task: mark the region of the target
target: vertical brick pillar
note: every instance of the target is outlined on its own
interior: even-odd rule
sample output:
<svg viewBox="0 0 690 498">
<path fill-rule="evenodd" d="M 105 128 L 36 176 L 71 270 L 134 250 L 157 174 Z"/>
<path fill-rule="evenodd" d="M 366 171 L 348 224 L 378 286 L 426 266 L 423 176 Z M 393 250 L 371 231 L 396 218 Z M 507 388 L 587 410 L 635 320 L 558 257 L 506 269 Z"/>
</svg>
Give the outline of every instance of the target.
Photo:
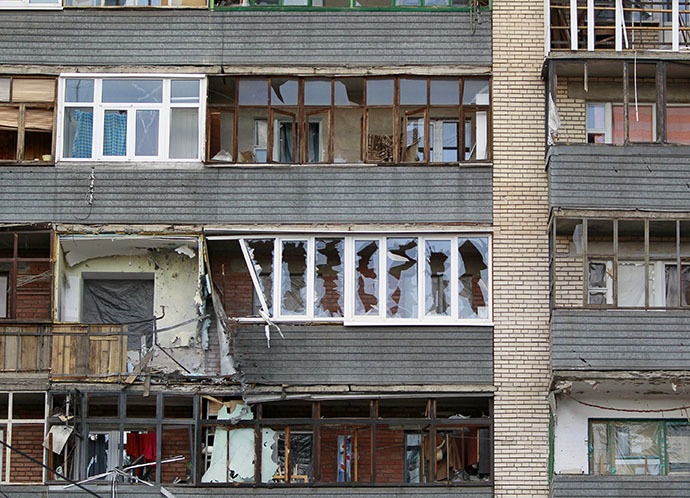
<svg viewBox="0 0 690 498">
<path fill-rule="evenodd" d="M 493 0 L 493 191 L 495 236 L 494 241 L 494 379 L 497 389 L 495 400 L 495 496 L 548 496 L 548 408 L 547 399 L 549 367 L 548 290 L 548 187 L 544 164 L 544 84 L 540 75 L 544 54 L 544 2 L 540 0 Z"/>
</svg>

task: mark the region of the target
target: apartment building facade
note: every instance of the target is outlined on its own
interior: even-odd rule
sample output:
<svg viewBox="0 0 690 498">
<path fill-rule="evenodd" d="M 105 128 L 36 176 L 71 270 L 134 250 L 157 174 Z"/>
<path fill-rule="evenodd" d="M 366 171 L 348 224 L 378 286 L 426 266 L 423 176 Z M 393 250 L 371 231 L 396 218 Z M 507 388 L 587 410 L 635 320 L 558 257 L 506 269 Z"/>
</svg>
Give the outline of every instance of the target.
<svg viewBox="0 0 690 498">
<path fill-rule="evenodd" d="M 543 5 L 533 2 L 348 1 L 267 2 L 22 1 L 3 2 L 0 60 L 1 248 L 0 252 L 2 384 L 0 399 L 1 491 L 9 496 L 64 495 L 106 494 L 160 496 L 239 495 L 546 496 L 548 447 L 548 210 L 543 135 Z"/>
<path fill-rule="evenodd" d="M 546 10 L 547 25 L 545 75 L 547 85 L 549 149 L 546 162 L 549 177 L 551 336 L 551 403 L 554 442 L 552 496 L 683 496 L 687 495 L 690 430 L 687 413 L 688 329 L 687 272 L 689 225 L 687 106 L 687 2 L 563 2 L 551 1 Z"/>
</svg>

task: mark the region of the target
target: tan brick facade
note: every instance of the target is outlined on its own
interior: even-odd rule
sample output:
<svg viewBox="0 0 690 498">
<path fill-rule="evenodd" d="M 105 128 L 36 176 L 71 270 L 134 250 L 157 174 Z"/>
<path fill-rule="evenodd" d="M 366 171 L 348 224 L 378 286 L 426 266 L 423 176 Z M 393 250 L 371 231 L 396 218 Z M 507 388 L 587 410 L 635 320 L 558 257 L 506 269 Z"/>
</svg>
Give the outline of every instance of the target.
<svg viewBox="0 0 690 498">
<path fill-rule="evenodd" d="M 547 230 L 548 212 L 547 178 L 544 168 L 544 84 L 540 75 L 544 54 L 543 2 L 520 0 L 498 0 L 493 3 L 493 66 L 493 127 L 494 149 L 493 191 L 495 235 L 494 244 L 494 295 L 495 301 L 494 374 L 497 391 L 495 399 L 495 496 L 548 496 L 548 428 L 549 412 L 547 401 L 549 369 L 548 248 Z"/>
</svg>

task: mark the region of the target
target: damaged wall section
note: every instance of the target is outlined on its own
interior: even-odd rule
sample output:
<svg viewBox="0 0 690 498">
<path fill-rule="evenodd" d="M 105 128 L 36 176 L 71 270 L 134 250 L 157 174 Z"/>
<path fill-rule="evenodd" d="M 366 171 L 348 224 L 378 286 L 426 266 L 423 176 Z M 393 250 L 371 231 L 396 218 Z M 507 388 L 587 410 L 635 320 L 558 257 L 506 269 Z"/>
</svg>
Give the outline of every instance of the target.
<svg viewBox="0 0 690 498">
<path fill-rule="evenodd" d="M 59 276 L 57 285 L 59 300 L 56 318 L 60 321 L 87 323 L 131 323 L 128 327 L 130 333 L 135 332 L 141 336 L 128 336 L 129 361 L 133 367 L 139 360 L 141 351 L 152 347 L 152 318 L 156 316 L 157 343 L 161 348 L 170 349 L 179 366 L 159 349 L 154 348 L 152 367 L 168 372 L 184 369 L 196 374 L 205 372 L 205 350 L 208 346 L 208 321 L 204 320 L 207 289 L 203 260 L 199 256 L 201 244 L 199 237 L 156 237 L 113 235 L 62 235 L 60 237 L 58 262 Z"/>
</svg>

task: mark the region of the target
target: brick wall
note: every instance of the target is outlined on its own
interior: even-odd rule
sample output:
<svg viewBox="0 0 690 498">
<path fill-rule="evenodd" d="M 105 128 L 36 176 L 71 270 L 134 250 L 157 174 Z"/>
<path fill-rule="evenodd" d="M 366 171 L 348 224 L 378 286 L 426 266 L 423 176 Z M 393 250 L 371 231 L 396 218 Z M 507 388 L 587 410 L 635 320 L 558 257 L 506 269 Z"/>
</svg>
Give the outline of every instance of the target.
<svg viewBox="0 0 690 498">
<path fill-rule="evenodd" d="M 44 428 L 43 424 L 14 424 L 12 428 L 12 446 L 38 460 L 43 462 L 43 454 L 42 445 L 44 434 Z M 41 482 L 43 474 L 41 467 L 16 452 L 12 452 L 11 456 L 10 473 L 10 478 L 11 482 L 22 483 Z"/>
<path fill-rule="evenodd" d="M 253 285 L 241 254 L 231 251 L 213 250 L 209 256 L 213 281 L 216 287 L 221 290 L 221 297 L 225 311 L 229 317 L 248 316 L 252 314 L 252 305 Z"/>
<path fill-rule="evenodd" d="M 17 274 L 17 298 L 16 319 L 47 320 L 51 319 L 51 277 L 44 277 L 22 285 L 22 282 L 29 278 L 50 270 L 51 266 L 49 262 L 19 262 Z"/>
<path fill-rule="evenodd" d="M 586 103 L 584 99 L 571 98 L 568 95 L 567 87 L 569 82 L 574 81 L 583 82 L 579 79 L 560 77 L 557 82 L 556 97 L 556 106 L 558 110 L 561 121 L 561 126 L 558 131 L 556 143 L 586 143 Z"/>
<path fill-rule="evenodd" d="M 161 484 L 171 483 L 178 477 L 182 482 L 186 481 L 187 467 L 187 462 L 191 463 L 190 436 L 190 428 L 167 428 L 163 427 L 162 434 L 161 460 L 181 455 L 185 456 L 185 460 L 167 463 L 161 465 Z"/>
<path fill-rule="evenodd" d="M 556 295 L 555 306 L 562 307 L 582 307 L 583 278 L 582 256 L 577 256 L 573 254 L 574 248 L 571 248 L 572 238 L 565 236 L 558 236 L 556 240 Z"/>
<path fill-rule="evenodd" d="M 494 407 L 495 455 L 495 496 L 548 496 L 548 432 L 549 412 L 547 400 L 549 371 L 548 233 L 548 187 L 544 161 L 544 109 L 545 87 L 540 75 L 544 56 L 544 3 L 536 0 L 494 0 L 493 5 L 493 150 L 494 286 L 494 381 L 497 388 Z"/>
</svg>

